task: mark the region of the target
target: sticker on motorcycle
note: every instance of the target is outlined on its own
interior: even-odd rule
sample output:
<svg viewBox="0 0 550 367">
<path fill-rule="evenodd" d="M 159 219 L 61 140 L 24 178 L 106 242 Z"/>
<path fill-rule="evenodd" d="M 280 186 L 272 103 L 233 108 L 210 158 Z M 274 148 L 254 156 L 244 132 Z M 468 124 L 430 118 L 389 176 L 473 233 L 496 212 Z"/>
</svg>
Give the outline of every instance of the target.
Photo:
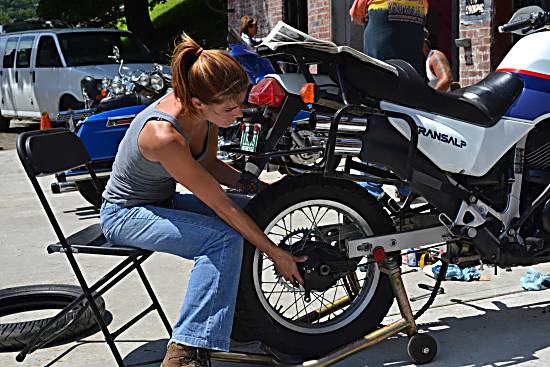
<svg viewBox="0 0 550 367">
<path fill-rule="evenodd" d="M 241 125 L 242 131 L 240 146 L 241 150 L 254 153 L 256 151 L 258 140 L 260 133 L 261 129 L 261 125 L 257 123 L 246 123 L 246 122 Z"/>
</svg>

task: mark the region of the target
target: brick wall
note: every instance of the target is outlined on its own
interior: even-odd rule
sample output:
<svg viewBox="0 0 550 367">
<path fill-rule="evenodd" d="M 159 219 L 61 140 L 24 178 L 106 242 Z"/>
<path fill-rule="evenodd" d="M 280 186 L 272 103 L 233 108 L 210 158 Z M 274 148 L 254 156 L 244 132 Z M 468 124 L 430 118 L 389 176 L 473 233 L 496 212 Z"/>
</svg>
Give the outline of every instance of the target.
<svg viewBox="0 0 550 367">
<path fill-rule="evenodd" d="M 250 15 L 258 18 L 258 36 L 266 36 L 279 20 L 282 20 L 283 12 L 283 0 L 228 0 L 228 10 L 235 10 L 229 13 L 228 20 L 229 26 L 239 29 L 239 24 L 240 18 L 244 15 Z M 308 0 L 308 33 L 315 37 L 328 40 L 331 40 L 331 0 Z"/>
<path fill-rule="evenodd" d="M 258 37 L 266 36 L 269 32 L 282 17 L 282 0 L 228 0 L 228 8 L 230 12 L 228 14 L 228 25 L 239 31 L 239 23 L 242 16 L 247 15 L 252 16 L 258 19 Z"/>
<path fill-rule="evenodd" d="M 331 0 L 308 0 L 308 33 L 314 37 L 325 40 L 332 40 L 331 11 Z M 343 0 L 334 0 L 338 2 Z"/>
<path fill-rule="evenodd" d="M 461 2 L 460 15 L 459 38 L 470 38 L 472 43 L 472 47 L 473 65 L 466 65 L 463 48 L 460 49 L 460 84 L 463 86 L 474 84 L 484 78 L 491 70 L 492 63 L 491 58 L 492 51 L 494 47 L 493 36 L 494 28 L 495 0 L 485 0 L 485 11 L 482 15 L 467 16 L 465 10 L 465 2 Z"/>
</svg>

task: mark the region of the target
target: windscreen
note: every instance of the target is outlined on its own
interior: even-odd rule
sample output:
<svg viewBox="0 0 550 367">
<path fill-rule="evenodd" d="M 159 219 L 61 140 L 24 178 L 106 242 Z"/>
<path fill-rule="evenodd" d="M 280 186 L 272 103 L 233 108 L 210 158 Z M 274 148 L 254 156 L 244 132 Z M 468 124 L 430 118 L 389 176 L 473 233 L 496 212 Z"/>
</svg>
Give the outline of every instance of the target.
<svg viewBox="0 0 550 367">
<path fill-rule="evenodd" d="M 79 32 L 58 34 L 58 37 L 62 51 L 68 66 L 79 66 L 116 63 L 113 59 L 108 57 L 113 54 L 113 45 L 119 48 L 121 57 L 125 63 L 153 63 L 153 57 L 145 46 L 133 34 L 125 32 L 107 32 L 95 31 L 93 32 Z"/>
</svg>

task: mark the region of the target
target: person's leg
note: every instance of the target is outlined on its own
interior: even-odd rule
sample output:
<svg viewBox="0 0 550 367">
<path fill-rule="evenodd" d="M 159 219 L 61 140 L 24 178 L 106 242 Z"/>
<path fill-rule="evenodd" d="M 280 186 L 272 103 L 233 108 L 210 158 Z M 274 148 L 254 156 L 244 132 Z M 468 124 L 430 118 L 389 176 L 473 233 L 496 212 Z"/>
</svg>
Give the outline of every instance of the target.
<svg viewBox="0 0 550 367">
<path fill-rule="evenodd" d="M 216 216 L 209 216 L 193 212 L 152 206 L 122 208 L 112 204 L 105 204 L 101 211 L 101 222 L 107 239 L 117 246 L 129 246 L 169 253 L 189 259 L 194 259 L 195 263 L 182 309 L 178 320 L 175 324 L 171 341 L 195 347 L 219 350 L 228 350 L 239 279 L 243 245 L 242 237 L 234 230 Z"/>
</svg>

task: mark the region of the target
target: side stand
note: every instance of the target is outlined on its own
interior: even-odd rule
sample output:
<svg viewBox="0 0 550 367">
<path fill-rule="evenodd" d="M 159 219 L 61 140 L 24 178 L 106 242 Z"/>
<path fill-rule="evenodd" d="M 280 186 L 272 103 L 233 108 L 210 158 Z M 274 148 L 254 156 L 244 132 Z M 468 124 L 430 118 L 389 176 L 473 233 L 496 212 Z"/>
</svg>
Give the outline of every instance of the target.
<svg viewBox="0 0 550 367">
<path fill-rule="evenodd" d="M 215 360 L 238 363 L 253 363 L 284 367 L 323 367 L 330 366 L 348 357 L 382 341 L 400 332 L 405 331 L 409 338 L 407 349 L 410 358 L 417 364 L 429 363 L 437 354 L 437 344 L 434 338 L 427 334 L 419 334 L 406 291 L 402 279 L 399 258 L 399 254 L 387 256 L 379 265 L 382 272 L 388 274 L 400 311 L 402 319 L 374 331 L 363 337 L 316 360 L 306 361 L 300 364 L 285 364 L 267 355 L 236 353 L 231 352 L 225 353 L 212 353 L 211 358 Z"/>
</svg>

